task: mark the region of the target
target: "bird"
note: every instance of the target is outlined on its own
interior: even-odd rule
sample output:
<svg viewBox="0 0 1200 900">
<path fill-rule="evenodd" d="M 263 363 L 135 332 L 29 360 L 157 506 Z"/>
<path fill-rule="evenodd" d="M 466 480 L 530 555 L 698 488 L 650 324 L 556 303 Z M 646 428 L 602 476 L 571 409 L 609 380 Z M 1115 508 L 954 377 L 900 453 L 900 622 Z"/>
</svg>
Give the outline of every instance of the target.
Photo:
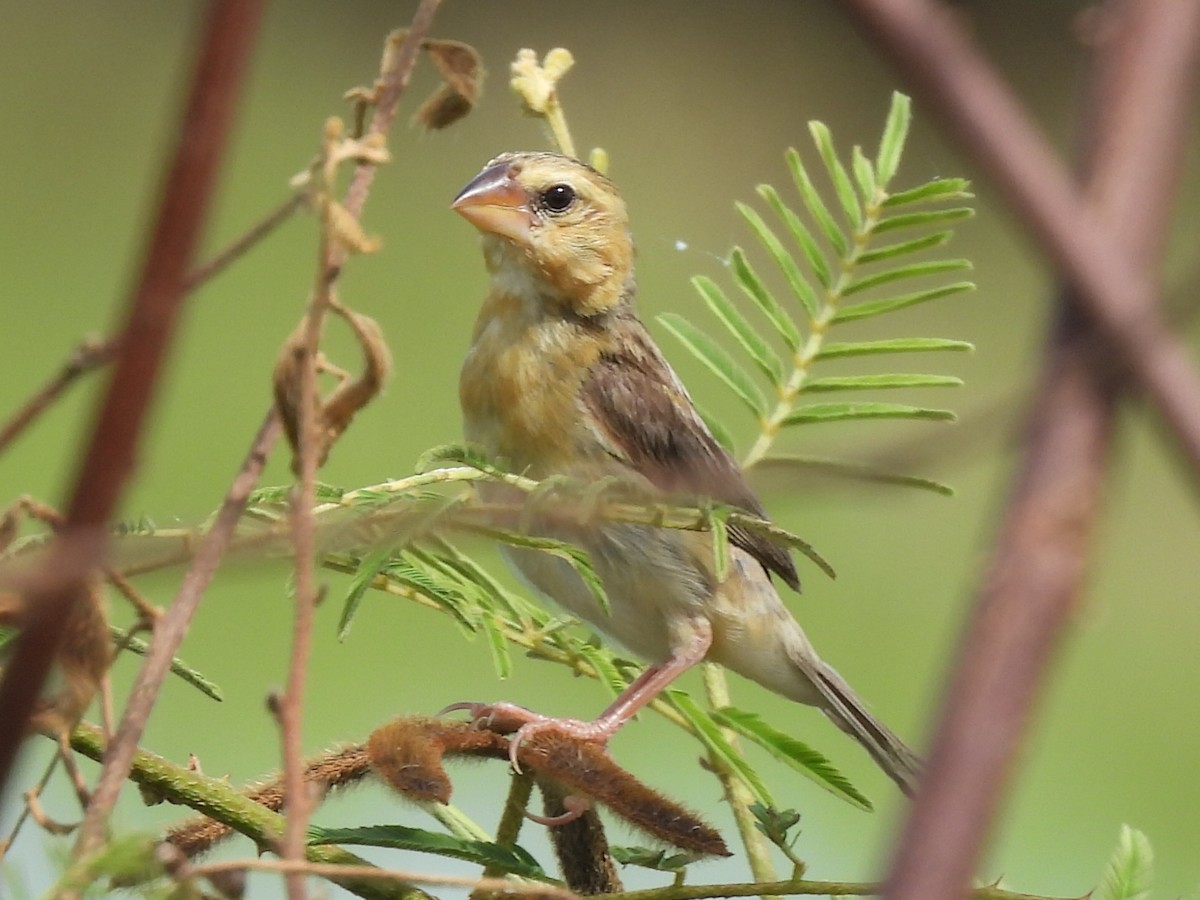
<svg viewBox="0 0 1200 900">
<path fill-rule="evenodd" d="M 626 205 L 616 185 L 604 174 L 577 159 L 550 152 L 511 152 L 494 157 L 458 194 L 451 207 L 480 231 L 489 284 L 460 374 L 459 393 L 465 439 L 494 459 L 534 479 L 568 478 L 588 484 L 607 480 L 653 498 L 707 500 L 765 518 L 767 514 L 733 458 L 716 439 L 635 311 L 634 249 Z M 842 677 L 821 659 L 775 588 L 772 576 L 798 592 L 799 580 L 790 554 L 758 533 L 735 525 L 728 529 L 729 559 L 721 579 L 709 534 L 627 522 L 573 521 L 534 515 L 530 526 L 585 550 L 608 598 L 606 609 L 575 568 L 560 556 L 517 545 L 502 548 L 517 575 L 536 591 L 648 662 L 648 666 L 596 720 L 585 721 L 541 715 L 511 703 L 458 703 L 446 709 L 467 709 L 478 723 L 514 732 L 512 749 L 547 728 L 602 744 L 684 672 L 704 660 L 715 662 L 787 698 L 816 707 L 860 744 L 906 795 L 913 795 L 922 763 L 903 741 L 874 716 Z"/>
</svg>

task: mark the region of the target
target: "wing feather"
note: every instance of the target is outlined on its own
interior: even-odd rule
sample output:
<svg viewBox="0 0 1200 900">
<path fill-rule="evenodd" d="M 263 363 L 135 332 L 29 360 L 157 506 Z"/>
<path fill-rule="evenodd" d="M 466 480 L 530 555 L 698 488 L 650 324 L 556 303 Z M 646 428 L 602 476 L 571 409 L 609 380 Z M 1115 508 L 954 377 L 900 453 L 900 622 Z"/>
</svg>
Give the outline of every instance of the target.
<svg viewBox="0 0 1200 900">
<path fill-rule="evenodd" d="M 678 377 L 658 351 L 641 322 L 630 313 L 610 323 L 615 339 L 591 367 L 580 392 L 581 400 L 608 451 L 665 493 L 695 497 L 708 497 L 765 519 L 765 510 L 747 484 L 741 470 L 703 422 Z M 791 587 L 799 591 L 799 579 L 793 562 L 785 549 L 754 532 L 735 526 L 729 529 L 730 541 L 755 557 L 768 571 L 776 573 Z"/>
</svg>

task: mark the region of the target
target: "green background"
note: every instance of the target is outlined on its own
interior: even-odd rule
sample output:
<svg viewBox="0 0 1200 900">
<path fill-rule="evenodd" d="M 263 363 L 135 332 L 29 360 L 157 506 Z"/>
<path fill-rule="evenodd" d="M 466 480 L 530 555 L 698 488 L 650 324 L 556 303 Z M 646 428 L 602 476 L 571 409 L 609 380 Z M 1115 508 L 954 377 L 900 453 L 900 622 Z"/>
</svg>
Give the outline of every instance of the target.
<svg viewBox="0 0 1200 900">
<path fill-rule="evenodd" d="M 457 438 L 456 374 L 485 281 L 474 231 L 447 208 L 454 194 L 495 152 L 547 146 L 538 125 L 521 117 L 506 86 L 508 62 L 519 48 L 570 47 L 578 62 L 561 91 L 578 144 L 606 148 L 633 215 L 643 316 L 674 310 L 711 325 L 687 278 L 699 272 L 724 280 L 719 257 L 750 237 L 732 207 L 764 180 L 788 189 L 782 150 L 794 144 L 812 159 L 805 121 L 825 120 L 841 145 L 874 147 L 896 79 L 829 2 L 485 3 L 448 0 L 433 33 L 475 44 L 492 72 L 480 110 L 446 133 L 428 135 L 399 125 L 389 141 L 395 161 L 379 173 L 364 222 L 385 248 L 348 266 L 341 296 L 382 323 L 397 365 L 388 393 L 358 418 L 321 476 L 349 488 L 407 474 L 422 449 Z M 815 544 L 840 571 L 836 583 L 805 567 L 806 595 L 788 600 L 817 645 L 893 727 L 921 745 L 1005 495 L 1054 284 L 1033 243 L 1020 233 L 990 184 L 976 182 L 979 212 L 952 248 L 975 261 L 978 291 L 885 319 L 839 337 L 926 335 L 972 340 L 978 352 L 916 361 L 915 366 L 962 375 L 964 390 L 908 398 L 956 408 L 963 424 L 813 426 L 786 439 L 787 450 L 864 457 L 917 453 L 922 472 L 954 483 L 956 499 L 813 477 L 755 481 L 774 517 Z M 1178 896 L 1200 884 L 1200 744 L 1196 505 L 1149 415 L 1124 410 L 1088 596 L 1060 653 L 981 875 L 1034 893 L 1078 895 L 1094 886 L 1122 821 L 1148 832 L 1158 853 L 1156 897 Z M 9 3 L 0 18 L 3 311 L 0 315 L 0 411 L 12 409 L 49 375 L 84 334 L 111 332 L 139 259 L 202 4 L 181 2 Z M 162 526 L 198 523 L 218 502 L 267 406 L 273 357 L 306 300 L 316 252 L 312 219 L 302 216 L 193 299 L 160 392 L 123 514 L 149 516 Z M 336 601 L 319 611 L 304 735 L 309 752 L 360 738 L 398 713 L 428 713 L 459 699 L 511 699 L 550 712 L 587 717 L 607 702 L 602 688 L 545 665 L 520 661 L 510 682 L 497 684 L 483 642 L 467 644 L 447 619 L 389 597 L 371 596 L 347 642 L 335 640 Z M 287 194 L 287 179 L 309 162 L 326 116 L 342 113 L 341 92 L 373 78 L 383 35 L 409 20 L 415 3 L 288 1 L 270 8 L 211 225 L 209 251 L 231 239 Z M 291 623 L 284 565 L 240 564 L 219 578 L 181 654 L 226 689 L 220 706 L 177 682 L 169 683 L 144 739 L 146 747 L 180 761 L 195 752 L 206 771 L 241 782 L 275 769 L 279 751 L 263 697 L 284 680 Z M 804 813 L 799 849 L 815 878 L 864 879 L 880 873 L 904 805 L 867 759 L 820 716 L 738 681 L 734 697 L 825 752 L 878 802 L 873 816 L 853 810 L 767 760 L 759 760 L 780 801 Z M 1070 149 L 1087 63 L 1075 26 L 1082 2 L 958 3 L 981 42 L 1059 147 Z M 0 459 L 0 500 L 27 493 L 61 504 L 90 424 L 99 378 L 71 394 Z M 651 715 L 613 741 L 617 759 L 732 831 L 714 781 L 697 766 L 697 746 Z M 900 184 L 972 172 L 919 102 Z M 1200 191 L 1193 143 L 1168 265 L 1168 287 L 1194 284 Z M 0 890 L 27 897 L 47 888 L 59 849 L 29 830 L 6 866 Z M 331 802 L 315 821 L 424 823 L 419 813 L 372 786 Z M 720 413 L 746 446 L 753 426 L 717 384 L 651 324 L 701 404 Z M 458 769 L 456 802 L 490 826 L 503 791 L 501 767 Z M 173 819 L 178 810 L 144 807 L 130 789 L 116 820 L 127 831 Z M 692 880 L 740 880 L 745 866 L 739 859 L 697 867 Z M 32 741 L 20 772 L 22 789 L 37 777 L 45 750 Z M 167 573 L 143 582 L 158 602 L 168 603 L 178 576 Z M 406 117 L 437 79 L 423 66 L 405 105 Z M 330 342 L 337 360 L 356 366 L 353 349 L 339 332 Z M 76 817 L 65 791 L 47 800 L 52 815 Z M 446 869 L 440 862 L 376 854 L 393 865 Z M 118 697 L 137 665 L 128 657 L 117 664 Z M 251 896 L 275 896 L 276 880 L 256 878 Z M 630 886 L 662 884 L 663 876 L 628 872 Z M 265 482 L 286 481 L 286 461 L 278 454 Z M 19 800 L 10 788 L 0 818 L 5 829 Z M 545 843 L 531 826 L 527 844 L 540 853 Z"/>
</svg>

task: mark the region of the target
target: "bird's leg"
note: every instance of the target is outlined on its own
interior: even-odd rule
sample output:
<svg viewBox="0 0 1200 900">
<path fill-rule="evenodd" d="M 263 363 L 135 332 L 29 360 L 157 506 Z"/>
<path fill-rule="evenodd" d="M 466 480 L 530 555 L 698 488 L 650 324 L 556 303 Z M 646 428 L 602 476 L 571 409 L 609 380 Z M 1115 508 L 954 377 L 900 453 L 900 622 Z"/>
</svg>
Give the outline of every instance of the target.
<svg viewBox="0 0 1200 900">
<path fill-rule="evenodd" d="M 510 742 L 510 759 L 515 770 L 520 771 L 517 755 L 521 744 L 535 734 L 545 731 L 554 731 L 576 739 L 606 744 L 611 737 L 643 708 L 651 702 L 680 675 L 704 659 L 712 643 L 712 629 L 707 621 L 702 620 L 694 623 L 684 643 L 674 649 L 666 660 L 643 671 L 596 719 L 589 722 L 574 719 L 545 716 L 511 703 L 484 704 L 467 702 L 453 704 L 440 711 L 468 710 L 474 721 L 482 726 L 501 732 L 516 732 Z"/>
</svg>

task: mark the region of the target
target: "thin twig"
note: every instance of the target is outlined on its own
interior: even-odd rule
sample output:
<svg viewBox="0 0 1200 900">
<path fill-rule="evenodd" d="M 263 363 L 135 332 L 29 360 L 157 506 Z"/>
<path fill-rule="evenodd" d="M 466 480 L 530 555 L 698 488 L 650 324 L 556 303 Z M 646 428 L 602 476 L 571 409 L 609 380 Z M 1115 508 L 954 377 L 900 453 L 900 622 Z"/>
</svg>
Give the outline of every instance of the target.
<svg viewBox="0 0 1200 900">
<path fill-rule="evenodd" d="M 80 376 L 107 365 L 115 357 L 116 343 L 111 340 L 86 339 L 72 352 L 63 368 L 0 428 L 0 453 L 39 416 L 63 394 Z M 304 202 L 303 194 L 295 194 L 267 215 L 207 262 L 189 272 L 184 281 L 182 292 L 186 295 L 206 283 L 246 253 L 292 215 Z"/>
<path fill-rule="evenodd" d="M 201 541 L 170 608 L 155 624 L 149 650 L 132 689 L 119 726 L 106 754 L 102 772 L 84 821 L 84 831 L 98 828 L 101 834 L 129 771 L 138 744 L 163 682 L 203 595 L 232 539 L 233 532 L 264 466 L 271 448 L 281 433 L 278 417 L 270 410 L 238 474 L 235 478 L 210 530 Z"/>
<path fill-rule="evenodd" d="M 334 224 L 331 220 L 332 171 L 324 171 L 320 196 L 324 198 L 317 278 L 304 325 L 302 340 L 296 348 L 299 389 L 296 459 L 298 480 L 292 503 L 293 542 L 295 553 L 295 617 L 286 689 L 277 708 L 282 735 L 284 776 L 288 815 L 280 853 L 286 862 L 303 860 L 311 802 L 305 790 L 302 727 L 305 685 L 311 644 L 312 624 L 318 596 L 315 573 L 315 533 L 316 473 L 318 465 L 317 406 L 308 399 L 317 396 L 317 363 L 323 319 L 332 302 L 332 293 L 345 257 L 345 250 L 334 237 Z M 399 102 L 410 79 L 419 51 L 441 0 L 423 0 L 390 68 L 382 73 L 370 133 L 385 134 L 395 118 Z M 345 209 L 354 220 L 360 217 L 374 177 L 374 165 L 359 164 L 346 194 Z M 304 900 L 306 895 L 303 874 L 292 873 L 286 878 L 289 900 Z M 331 133 L 327 137 L 327 152 L 335 137 Z"/>
<path fill-rule="evenodd" d="M 59 753 L 55 753 L 51 758 L 37 784 L 25 794 L 26 801 L 14 822 L 7 838 L 0 840 L 0 862 L 2 862 L 15 841 L 25 822 L 31 816 L 31 809 L 28 801 L 29 795 L 38 796 L 44 790 L 62 757 Z"/>
<path fill-rule="evenodd" d="M 113 359 L 116 349 L 115 342 L 106 340 L 86 339 L 73 350 L 61 370 L 0 428 L 0 453 L 43 412 L 51 405 L 81 376 L 105 365 Z"/>
<path fill-rule="evenodd" d="M 298 192 L 283 202 L 212 258 L 189 272 L 184 281 L 184 292 L 190 292 L 213 278 L 243 256 L 264 238 L 271 233 L 305 204 L 305 195 Z"/>
<path fill-rule="evenodd" d="M 189 99 L 182 118 L 173 160 L 163 188 L 161 204 L 148 234 L 146 257 L 137 286 L 131 294 L 114 372 L 96 417 L 96 424 L 82 455 L 67 513 L 67 530 L 55 543 L 44 565 L 50 577 L 64 571 L 75 573 L 66 579 L 48 577 L 46 586 L 29 597 L 30 613 L 0 687 L 0 721 L 7 723 L 0 738 L 0 787 L 6 782 L 27 720 L 44 683 L 71 610 L 82 597 L 85 574 L 101 560 L 107 543 L 103 529 L 115 510 L 134 463 L 137 444 L 178 319 L 183 279 L 197 246 L 213 194 L 249 52 L 255 38 L 262 0 L 214 0 L 200 47 Z M 89 841 L 99 836 L 89 830 Z"/>
<path fill-rule="evenodd" d="M 499 893 L 505 896 L 519 897 L 524 894 L 533 894 L 540 898 L 556 897 L 565 900 L 577 900 L 577 895 L 566 889 L 540 883 L 535 886 L 502 878 L 474 878 L 411 872 L 366 866 L 333 865 L 309 862 L 257 858 L 216 862 L 190 867 L 187 874 L 204 876 L 225 872 L 247 871 L 251 870 L 321 876 L 329 879 L 350 878 L 397 881 L 402 883 L 459 886 Z"/>
<path fill-rule="evenodd" d="M 959 656 L 935 736 L 928 772 L 894 854 L 886 896 L 938 900 L 961 896 L 976 864 L 1049 661 L 1081 593 L 1107 465 L 1114 396 L 1111 365 L 1078 311 L 1082 294 L 1072 291 L 1060 301 L 1062 312 L 1043 369 L 1021 469 Z M 1114 2 L 1102 11 L 1120 27 L 1099 60 L 1090 137 L 1087 223 L 1103 244 L 1121 247 L 1123 278 L 1146 288 L 1136 303 L 1157 315 L 1153 288 L 1180 164 L 1200 40 L 1200 3 Z M 911 34 L 889 31 L 895 8 L 922 5 L 903 0 L 882 11 L 877 4 L 856 1 L 856 5 L 896 42 L 894 51 L 921 69 L 930 89 L 945 102 L 958 95 L 964 81 L 974 87 L 959 99 L 972 107 L 955 110 L 959 127 L 987 131 L 982 123 L 1022 116 L 982 64 L 940 17 L 937 49 Z M 1017 164 L 1000 179 L 1025 193 L 1055 180 L 1056 162 L 1035 156 L 1022 172 Z M 1082 289 L 1109 265 L 1103 254 L 1093 257 L 1086 278 L 1054 250 L 1072 283 Z M 1048 235 L 1033 219 L 1048 212 L 1026 210 L 1032 225 Z M 1072 194 L 1065 201 L 1076 206 L 1084 201 Z M 959 64 L 951 72 L 942 66 L 948 60 Z"/>
<path fill-rule="evenodd" d="M 622 892 L 605 895 L 605 900 L 704 900 L 727 897 L 807 895 L 830 896 L 872 896 L 880 894 L 883 886 L 878 882 L 843 882 L 806 880 L 802 879 L 764 883 L 742 883 L 699 885 L 682 884 L 644 890 Z M 964 892 L 962 896 L 978 900 L 1082 900 L 1082 898 L 1051 898 L 1011 891 L 991 885 Z"/>
<path fill-rule="evenodd" d="M 398 111 L 400 101 L 414 70 L 420 46 L 429 33 L 433 19 L 443 0 L 422 0 L 409 27 L 408 32 L 390 69 L 382 73 L 374 110 L 368 133 L 386 134 L 390 130 Z M 360 218 L 375 174 L 375 165 L 359 164 L 346 191 L 344 206 L 353 218 Z"/>
<path fill-rule="evenodd" d="M 262 847 L 272 846 L 284 829 L 284 817 L 246 796 L 225 780 L 209 777 L 141 749 L 136 748 L 130 772 L 131 779 L 152 795 L 191 808 L 233 827 Z M 347 876 L 336 882 L 359 896 L 400 900 L 431 900 L 421 890 L 410 886 L 392 886 L 385 892 L 377 882 Z M 80 723 L 70 735 L 71 748 L 93 760 L 101 760 L 107 752 L 99 729 L 87 723 Z M 363 859 L 339 847 L 322 845 L 307 848 L 307 857 L 310 861 L 352 866 L 367 865 Z"/>
</svg>

